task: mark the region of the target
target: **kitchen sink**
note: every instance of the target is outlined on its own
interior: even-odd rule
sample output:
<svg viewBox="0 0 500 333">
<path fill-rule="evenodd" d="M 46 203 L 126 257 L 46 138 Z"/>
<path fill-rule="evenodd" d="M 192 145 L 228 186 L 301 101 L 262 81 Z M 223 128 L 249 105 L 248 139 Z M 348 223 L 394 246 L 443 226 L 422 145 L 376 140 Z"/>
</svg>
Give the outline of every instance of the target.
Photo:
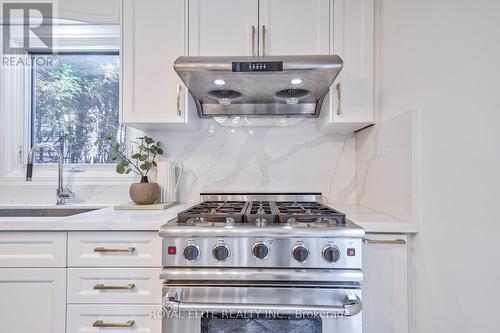
<svg viewBox="0 0 500 333">
<path fill-rule="evenodd" d="M 68 207 L 70 208 L 63 207 L 59 208 L 49 207 L 39 208 L 41 207 L 27 208 L 14 208 L 10 207 L 8 208 L 0 208 L 0 217 L 65 217 L 79 214 L 92 211 L 99 209 L 98 208 Z"/>
</svg>

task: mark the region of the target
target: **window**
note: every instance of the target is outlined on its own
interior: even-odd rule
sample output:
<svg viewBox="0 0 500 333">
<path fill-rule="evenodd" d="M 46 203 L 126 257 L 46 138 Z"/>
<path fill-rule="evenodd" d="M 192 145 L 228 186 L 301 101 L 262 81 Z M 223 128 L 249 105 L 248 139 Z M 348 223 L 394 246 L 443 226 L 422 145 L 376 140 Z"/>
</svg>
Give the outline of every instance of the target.
<svg viewBox="0 0 500 333">
<path fill-rule="evenodd" d="M 112 136 L 115 142 L 124 143 L 126 134 L 124 129 L 119 122 L 119 57 L 117 51 L 108 53 L 60 53 L 56 55 L 36 54 L 31 54 L 33 61 L 31 80 L 31 117 L 30 126 L 31 146 L 41 143 L 50 143 L 59 147 L 63 154 L 65 164 L 101 164 L 112 163 L 108 154 L 103 138 L 108 135 Z M 49 150 L 41 149 L 35 156 L 35 163 L 57 163 L 53 152 Z"/>
</svg>

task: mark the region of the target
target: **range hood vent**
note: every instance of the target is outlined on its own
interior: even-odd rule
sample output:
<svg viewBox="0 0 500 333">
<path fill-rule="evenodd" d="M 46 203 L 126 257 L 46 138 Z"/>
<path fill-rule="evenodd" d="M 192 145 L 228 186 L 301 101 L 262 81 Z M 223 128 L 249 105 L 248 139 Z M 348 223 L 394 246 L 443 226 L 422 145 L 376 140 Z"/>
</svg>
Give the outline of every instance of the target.
<svg viewBox="0 0 500 333">
<path fill-rule="evenodd" d="M 336 55 L 309 55 L 303 56 L 243 57 L 179 57 L 174 64 L 174 68 L 188 88 L 196 104 L 200 117 L 229 116 L 318 116 L 324 98 L 328 92 L 331 85 L 341 70 L 343 63 L 341 58 Z"/>
</svg>

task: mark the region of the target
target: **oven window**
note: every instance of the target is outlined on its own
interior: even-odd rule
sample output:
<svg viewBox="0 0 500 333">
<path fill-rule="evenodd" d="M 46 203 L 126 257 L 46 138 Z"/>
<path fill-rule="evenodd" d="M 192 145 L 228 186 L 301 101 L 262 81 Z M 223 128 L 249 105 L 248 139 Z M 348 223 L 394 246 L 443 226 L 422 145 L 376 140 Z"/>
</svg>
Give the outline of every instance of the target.
<svg viewBox="0 0 500 333">
<path fill-rule="evenodd" d="M 219 315 L 204 315 L 201 319 L 201 333 L 322 333 L 322 321 L 320 317 L 304 318 L 300 318 L 292 316 L 280 316 L 280 318 L 271 318 L 268 316 L 264 316 L 248 318 L 234 317 Z"/>
</svg>

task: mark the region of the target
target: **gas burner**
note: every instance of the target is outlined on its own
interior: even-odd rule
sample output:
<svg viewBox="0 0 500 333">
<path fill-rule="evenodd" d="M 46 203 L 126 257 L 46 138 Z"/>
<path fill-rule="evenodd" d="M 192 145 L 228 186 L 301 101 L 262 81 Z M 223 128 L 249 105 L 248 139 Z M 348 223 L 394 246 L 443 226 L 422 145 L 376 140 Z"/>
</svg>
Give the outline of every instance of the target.
<svg viewBox="0 0 500 333">
<path fill-rule="evenodd" d="M 230 219 L 235 222 L 239 223 L 243 222 L 243 216 L 247 209 L 248 202 L 242 201 L 205 201 L 178 214 L 178 222 L 185 222 L 192 221 L 192 219 L 199 219 L 200 221 L 213 222 L 225 222 Z"/>
<path fill-rule="evenodd" d="M 207 222 L 226 222 L 227 218 L 236 223 L 248 223 L 261 226 L 274 223 L 325 223 L 345 224 L 345 216 L 344 214 L 317 202 L 285 201 L 205 201 L 178 214 L 178 222 L 186 222 L 194 218 Z"/>
<path fill-rule="evenodd" d="M 322 204 L 315 202 L 276 202 L 278 221 L 282 223 L 288 223 L 291 221 L 302 223 L 316 223 L 326 221 L 335 221 L 336 224 L 345 224 L 345 214 L 342 213 Z"/>
</svg>

